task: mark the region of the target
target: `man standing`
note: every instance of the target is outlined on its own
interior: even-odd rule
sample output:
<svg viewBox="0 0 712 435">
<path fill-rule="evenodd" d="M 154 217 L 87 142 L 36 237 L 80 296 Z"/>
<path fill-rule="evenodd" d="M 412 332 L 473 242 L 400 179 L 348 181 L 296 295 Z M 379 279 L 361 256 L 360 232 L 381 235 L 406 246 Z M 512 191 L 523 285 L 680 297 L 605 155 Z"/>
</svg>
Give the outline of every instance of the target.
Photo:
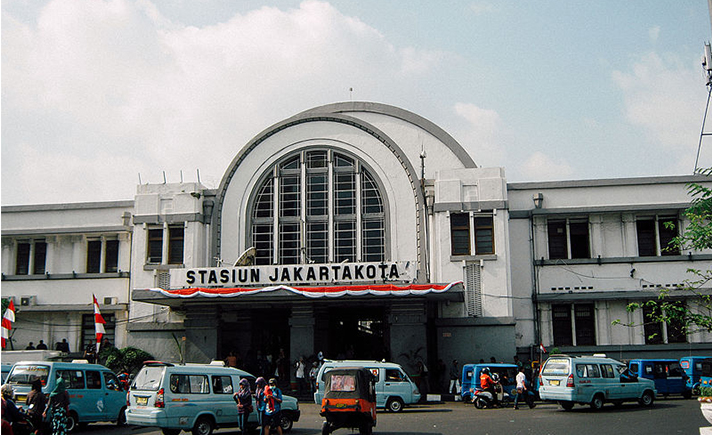
<svg viewBox="0 0 712 435">
<path fill-rule="evenodd" d="M 269 435 L 271 429 L 275 429 L 279 435 L 283 434 L 281 426 L 281 412 L 282 394 L 277 385 L 277 381 L 274 377 L 269 380 L 269 386 L 265 390 L 266 409 L 265 410 L 265 435 Z"/>
<path fill-rule="evenodd" d="M 522 395 L 529 408 L 534 408 L 535 406 L 530 395 L 529 394 L 527 386 L 527 381 L 526 376 L 524 372 L 524 368 L 521 367 L 516 377 L 516 393 L 514 404 L 514 409 L 518 409 L 518 403 Z"/>
<path fill-rule="evenodd" d="M 460 371 L 458 365 L 458 361 L 453 359 L 452 365 L 450 369 L 450 384 L 448 389 L 448 393 L 452 393 L 453 387 L 455 387 L 456 401 L 460 393 Z"/>
</svg>

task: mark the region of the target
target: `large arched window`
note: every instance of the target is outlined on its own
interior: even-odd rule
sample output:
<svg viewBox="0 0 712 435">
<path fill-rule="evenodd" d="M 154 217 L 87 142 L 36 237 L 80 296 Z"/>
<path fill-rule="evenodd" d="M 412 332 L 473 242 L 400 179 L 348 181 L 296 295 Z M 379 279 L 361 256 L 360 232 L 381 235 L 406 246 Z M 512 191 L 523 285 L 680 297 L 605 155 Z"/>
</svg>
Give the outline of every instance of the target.
<svg viewBox="0 0 712 435">
<path fill-rule="evenodd" d="M 259 265 L 281 264 L 326 263 L 348 261 L 377 262 L 386 260 L 385 211 L 383 197 L 373 176 L 358 160 L 333 150 L 311 149 L 292 154 L 281 160 L 271 169 L 258 186 L 252 205 L 250 226 L 252 243 L 256 250 L 255 263 Z"/>
</svg>

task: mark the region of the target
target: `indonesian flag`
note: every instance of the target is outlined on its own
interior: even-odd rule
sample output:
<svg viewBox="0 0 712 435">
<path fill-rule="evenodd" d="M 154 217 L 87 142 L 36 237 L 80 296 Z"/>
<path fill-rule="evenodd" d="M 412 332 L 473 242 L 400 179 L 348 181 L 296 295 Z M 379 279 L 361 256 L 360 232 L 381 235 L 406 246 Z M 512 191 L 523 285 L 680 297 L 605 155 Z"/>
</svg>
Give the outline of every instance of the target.
<svg viewBox="0 0 712 435">
<path fill-rule="evenodd" d="M 11 298 L 9 305 L 4 314 L 2 318 L 1 343 L 2 349 L 5 349 L 7 342 L 9 339 L 9 333 L 12 328 L 12 324 L 15 320 L 15 308 L 13 300 Z"/>
<path fill-rule="evenodd" d="M 100 349 L 101 341 L 105 333 L 105 329 L 104 327 L 105 321 L 102 316 L 99 309 L 99 305 L 94 294 L 93 297 L 94 312 L 95 322 L 95 331 L 97 344 L 96 345 L 96 350 L 95 355 L 99 356 L 98 355 Z"/>
<path fill-rule="evenodd" d="M 544 343 L 540 343 L 540 347 L 539 347 L 541 352 L 543 353 L 547 353 L 547 351 L 543 344 Z"/>
</svg>

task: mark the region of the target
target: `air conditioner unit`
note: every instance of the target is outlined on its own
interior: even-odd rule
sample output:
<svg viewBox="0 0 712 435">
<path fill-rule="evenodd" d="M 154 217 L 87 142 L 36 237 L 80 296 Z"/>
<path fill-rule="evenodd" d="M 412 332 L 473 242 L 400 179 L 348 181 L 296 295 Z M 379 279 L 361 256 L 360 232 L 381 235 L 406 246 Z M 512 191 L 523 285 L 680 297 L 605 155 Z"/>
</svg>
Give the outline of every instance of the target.
<svg viewBox="0 0 712 435">
<path fill-rule="evenodd" d="M 33 306 L 37 304 L 36 296 L 34 295 L 27 295 L 25 296 L 21 296 L 20 301 L 20 305 L 23 306 Z"/>
<path fill-rule="evenodd" d="M 105 305 L 116 305 L 118 302 L 118 298 L 116 297 L 105 297 L 103 303 Z"/>
</svg>

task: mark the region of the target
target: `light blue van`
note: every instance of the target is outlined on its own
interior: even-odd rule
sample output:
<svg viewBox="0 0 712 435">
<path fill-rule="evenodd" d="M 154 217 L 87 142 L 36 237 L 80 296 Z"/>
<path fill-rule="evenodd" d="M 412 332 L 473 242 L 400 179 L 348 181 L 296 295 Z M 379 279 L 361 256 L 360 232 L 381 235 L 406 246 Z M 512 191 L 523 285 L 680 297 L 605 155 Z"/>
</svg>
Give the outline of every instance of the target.
<svg viewBox="0 0 712 435">
<path fill-rule="evenodd" d="M 72 431 L 79 425 L 95 422 L 111 421 L 121 425 L 125 424 L 125 418 L 126 392 L 121 390 L 116 375 L 103 365 L 78 362 L 23 361 L 14 364 L 6 381 L 15 389 L 16 403 L 24 405 L 27 395 L 31 389 L 31 384 L 37 379 L 41 380 L 43 386 L 42 391 L 47 395 L 55 388 L 56 378 L 63 377 L 70 399 L 68 418 L 68 430 Z"/>
<path fill-rule="evenodd" d="M 315 404 L 321 405 L 324 394 L 324 373 L 334 368 L 351 367 L 364 367 L 370 370 L 377 378 L 376 389 L 377 408 L 383 408 L 392 412 L 400 412 L 404 406 L 417 403 L 420 399 L 421 395 L 417 387 L 400 365 L 390 362 L 385 362 L 361 360 L 340 360 L 336 361 L 326 360 L 321 366 L 317 375 L 317 390 L 314 394 Z"/>
</svg>

